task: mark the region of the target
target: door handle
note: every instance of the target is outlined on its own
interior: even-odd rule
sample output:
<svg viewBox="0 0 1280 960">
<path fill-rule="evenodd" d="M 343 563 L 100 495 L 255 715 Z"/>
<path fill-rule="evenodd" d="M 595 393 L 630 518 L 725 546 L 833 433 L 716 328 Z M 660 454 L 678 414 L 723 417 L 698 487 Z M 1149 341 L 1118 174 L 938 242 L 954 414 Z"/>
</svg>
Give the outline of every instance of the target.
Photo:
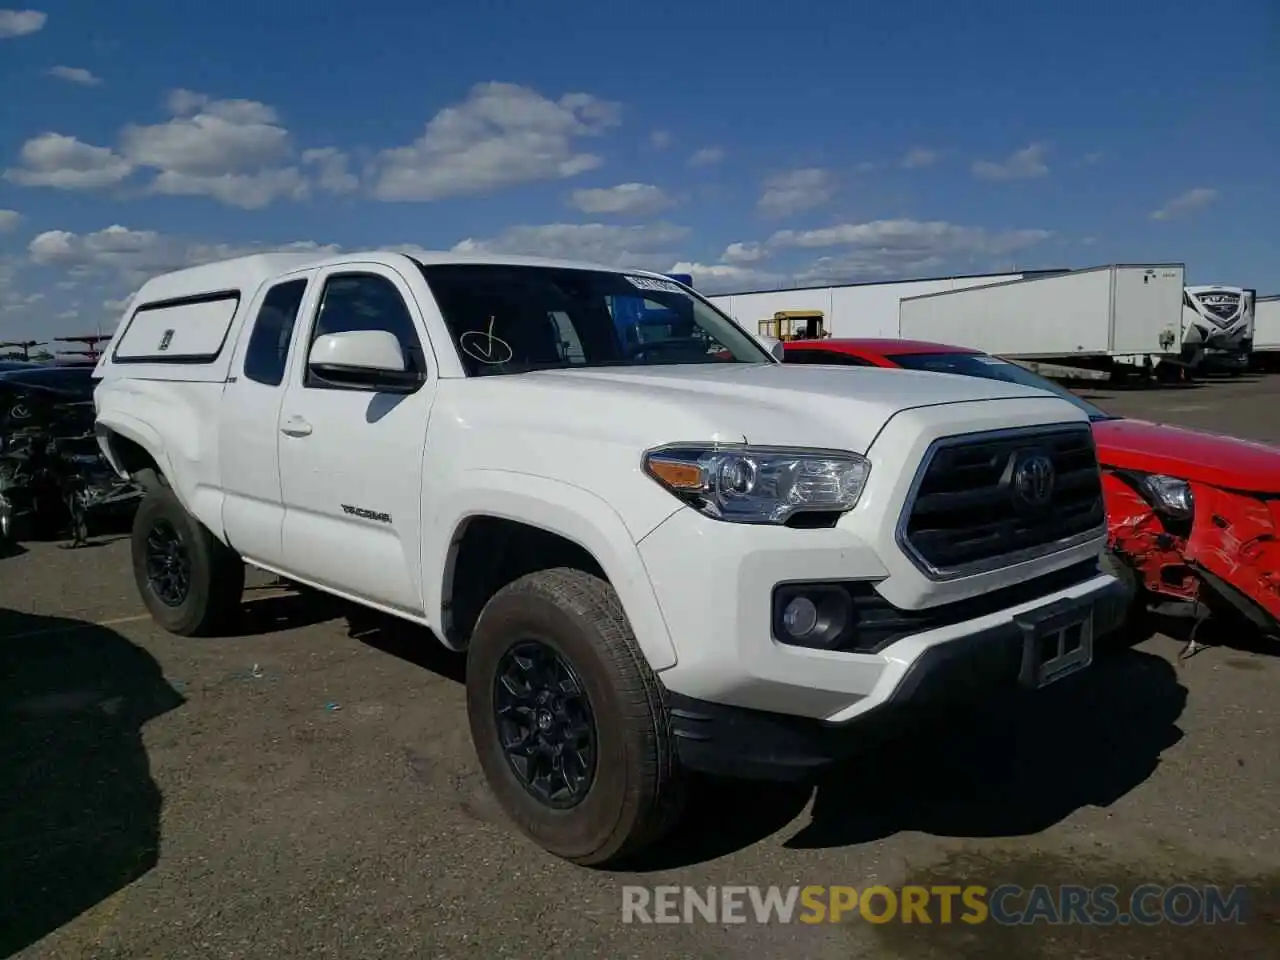
<svg viewBox="0 0 1280 960">
<path fill-rule="evenodd" d="M 300 416 L 293 416 L 288 419 L 281 428 L 281 432 L 287 436 L 298 437 L 306 436 L 312 434 L 312 426 Z"/>
</svg>

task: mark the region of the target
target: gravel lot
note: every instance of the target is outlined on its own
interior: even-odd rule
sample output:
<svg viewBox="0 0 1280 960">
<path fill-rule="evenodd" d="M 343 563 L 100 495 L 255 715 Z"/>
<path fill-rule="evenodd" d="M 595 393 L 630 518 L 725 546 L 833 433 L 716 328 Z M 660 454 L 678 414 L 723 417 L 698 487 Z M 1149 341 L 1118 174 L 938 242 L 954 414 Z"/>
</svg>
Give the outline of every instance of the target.
<svg viewBox="0 0 1280 960">
<path fill-rule="evenodd" d="M 39 543 L 0 561 L 0 865 L 0 954 L 28 957 L 342 957 L 531 957 L 973 958 L 1005 953 L 1020 960 L 1084 957 L 1248 958 L 1280 955 L 1280 755 L 1275 745 L 1280 657 L 1241 637 L 1216 637 L 1217 645 L 1179 664 L 1185 624 L 1171 618 L 1165 634 L 1099 663 L 1087 681 L 1051 689 L 1028 705 L 1002 704 L 883 748 L 809 791 L 706 783 L 688 824 L 652 859 L 626 875 L 577 869 L 545 855 L 509 830 L 482 781 L 468 738 L 459 665 L 413 629 L 351 625 L 340 609 L 256 585 L 247 592 L 251 624 L 241 638 L 182 641 L 153 629 L 134 593 L 126 541 L 106 538 L 86 550 Z M 1181 882 L 1252 885 L 1260 913 L 1240 927 L 1014 927 L 851 922 L 833 925 L 629 925 L 621 922 L 621 885 L 956 883 L 1136 884 Z M 1280 377 L 1148 391 L 1082 390 L 1108 409 L 1280 443 Z"/>
</svg>

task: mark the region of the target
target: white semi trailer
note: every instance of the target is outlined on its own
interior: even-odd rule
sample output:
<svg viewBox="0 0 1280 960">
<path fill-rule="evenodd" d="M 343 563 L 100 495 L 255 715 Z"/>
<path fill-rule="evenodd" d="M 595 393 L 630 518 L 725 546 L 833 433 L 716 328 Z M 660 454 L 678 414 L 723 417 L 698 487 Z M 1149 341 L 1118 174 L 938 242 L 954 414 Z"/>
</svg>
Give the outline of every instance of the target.
<svg viewBox="0 0 1280 960">
<path fill-rule="evenodd" d="M 1251 358 L 1256 366 L 1266 369 L 1280 368 L 1280 294 L 1257 296 L 1254 306 L 1254 323 L 1253 346 Z"/>
<path fill-rule="evenodd" d="M 1165 375 L 1198 362 L 1198 355 L 1183 355 L 1182 318 L 1185 265 L 1178 263 L 1110 265 L 1032 277 L 904 298 L 900 303 L 898 335 L 904 338 L 936 341 L 972 347 L 1013 360 L 1058 365 L 1123 375 L 1140 369 Z"/>
<path fill-rule="evenodd" d="M 709 297 L 710 301 L 753 331 L 780 311 L 823 311 L 826 332 L 835 337 L 899 337 L 899 304 L 903 298 L 988 284 L 1066 272 L 1059 269 L 991 274 L 969 275 L 899 281 L 886 281 L 728 294 Z"/>
</svg>

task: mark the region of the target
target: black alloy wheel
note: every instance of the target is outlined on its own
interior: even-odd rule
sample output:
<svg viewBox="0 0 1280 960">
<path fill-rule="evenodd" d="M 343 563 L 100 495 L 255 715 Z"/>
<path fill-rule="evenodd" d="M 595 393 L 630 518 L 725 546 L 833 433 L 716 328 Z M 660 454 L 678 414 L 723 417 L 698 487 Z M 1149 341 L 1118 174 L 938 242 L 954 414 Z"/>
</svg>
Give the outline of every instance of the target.
<svg viewBox="0 0 1280 960">
<path fill-rule="evenodd" d="M 494 682 L 493 709 L 502 750 L 521 786 L 538 801 L 554 809 L 570 809 L 585 800 L 595 779 L 598 751 L 595 719 L 584 685 L 570 664 L 558 653 L 542 641 L 527 639 L 516 643 L 501 656 Z"/>
<path fill-rule="evenodd" d="M 167 520 L 158 518 L 146 536 L 145 565 L 149 586 L 155 597 L 168 607 L 180 607 L 188 596 L 191 585 L 191 559 L 178 530 Z"/>
</svg>

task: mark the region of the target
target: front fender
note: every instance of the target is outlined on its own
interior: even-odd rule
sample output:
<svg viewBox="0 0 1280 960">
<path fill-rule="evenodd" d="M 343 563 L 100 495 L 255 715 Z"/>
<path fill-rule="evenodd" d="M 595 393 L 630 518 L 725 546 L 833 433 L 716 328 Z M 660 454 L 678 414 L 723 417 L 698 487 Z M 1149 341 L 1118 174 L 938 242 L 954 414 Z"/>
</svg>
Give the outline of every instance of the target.
<svg viewBox="0 0 1280 960">
<path fill-rule="evenodd" d="M 443 599 L 448 593 L 459 532 L 471 516 L 486 515 L 528 524 L 569 539 L 591 553 L 607 575 L 619 597 L 638 642 L 652 670 L 661 671 L 676 665 L 678 655 L 635 542 L 619 514 L 608 502 L 591 492 L 561 481 L 514 472 L 494 470 L 470 470 L 460 475 L 453 493 L 438 505 L 433 534 L 423 541 L 436 549 L 423 557 L 427 609 L 436 623 L 444 623 Z M 673 504 L 672 514 L 682 508 Z"/>
</svg>

